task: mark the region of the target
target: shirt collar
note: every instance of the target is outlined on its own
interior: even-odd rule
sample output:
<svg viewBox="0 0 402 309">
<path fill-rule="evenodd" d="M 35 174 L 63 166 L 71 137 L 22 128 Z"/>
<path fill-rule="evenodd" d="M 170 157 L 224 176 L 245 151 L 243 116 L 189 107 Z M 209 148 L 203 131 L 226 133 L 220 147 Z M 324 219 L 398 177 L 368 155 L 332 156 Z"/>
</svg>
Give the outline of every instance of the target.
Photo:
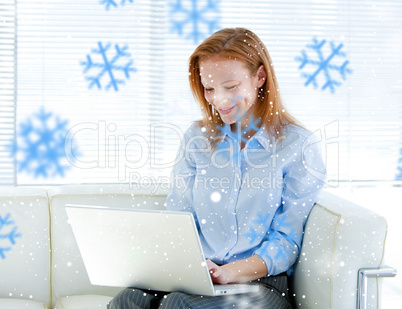
<svg viewBox="0 0 402 309">
<path fill-rule="evenodd" d="M 256 139 L 264 149 L 268 151 L 271 149 L 270 144 L 270 137 L 268 131 L 267 131 L 265 126 L 262 126 L 252 138 Z"/>
<path fill-rule="evenodd" d="M 258 141 L 263 148 L 268 151 L 270 150 L 270 137 L 268 132 L 265 127 L 266 126 L 262 126 L 250 140 L 250 141 L 254 139 Z M 225 124 L 221 130 L 221 133 L 218 135 L 221 139 L 221 141 L 225 140 L 226 138 L 237 139 L 237 136 L 231 132 L 231 129 L 229 124 Z"/>
</svg>

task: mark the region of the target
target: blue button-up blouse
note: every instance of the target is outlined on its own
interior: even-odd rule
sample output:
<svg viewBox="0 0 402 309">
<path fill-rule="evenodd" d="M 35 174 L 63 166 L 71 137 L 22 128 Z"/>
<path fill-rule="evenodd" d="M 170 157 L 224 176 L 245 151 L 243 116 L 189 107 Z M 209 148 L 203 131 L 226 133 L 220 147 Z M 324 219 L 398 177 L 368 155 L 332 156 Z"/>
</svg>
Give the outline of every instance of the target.
<svg viewBox="0 0 402 309">
<path fill-rule="evenodd" d="M 242 150 L 237 135 L 231 133 L 229 125 L 225 125 L 216 147 L 212 147 L 206 129 L 197 123 L 193 123 L 184 134 L 173 170 L 173 184 L 167 199 L 167 210 L 193 212 L 205 256 L 218 264 L 224 264 L 251 257 L 256 254 L 266 262 L 269 276 L 289 271 L 296 260 L 300 251 L 305 222 L 325 181 L 326 172 L 320 151 L 320 144 L 312 133 L 296 125 L 286 125 L 280 138 L 274 138 L 268 133 L 265 127 L 261 127 L 254 136 L 250 138 Z"/>
</svg>

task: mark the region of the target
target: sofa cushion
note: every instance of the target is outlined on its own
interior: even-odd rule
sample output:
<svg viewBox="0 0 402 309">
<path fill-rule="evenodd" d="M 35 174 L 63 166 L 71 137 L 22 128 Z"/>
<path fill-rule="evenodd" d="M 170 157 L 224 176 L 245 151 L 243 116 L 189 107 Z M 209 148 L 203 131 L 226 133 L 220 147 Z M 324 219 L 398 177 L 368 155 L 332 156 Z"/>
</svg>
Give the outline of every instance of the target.
<svg viewBox="0 0 402 309">
<path fill-rule="evenodd" d="M 48 308 L 44 303 L 31 300 L 19 299 L 1 299 L 0 297 L 0 308 L 9 309 L 46 309 Z"/>
<path fill-rule="evenodd" d="M 352 309 L 356 308 L 357 292 L 357 276 L 359 268 L 376 267 L 382 266 L 387 226 L 384 218 L 350 202 L 342 199 L 327 192 L 323 192 L 319 198 L 319 200 L 312 210 L 306 224 L 302 248 L 298 261 L 295 266 L 295 272 L 293 278 L 296 304 L 298 308 L 333 308 Z M 377 308 L 378 281 L 372 277 L 369 281 L 368 308 Z"/>
<path fill-rule="evenodd" d="M 70 225 L 67 216 L 65 209 L 65 204 L 79 204 L 103 206 L 116 207 L 126 209 L 140 208 L 155 209 L 163 209 L 166 198 L 164 192 L 158 192 L 150 188 L 143 190 L 126 185 L 78 185 L 72 186 L 51 187 L 48 191 L 52 217 L 52 246 L 53 250 L 52 267 L 53 301 L 61 297 L 76 295 L 95 294 L 109 296 L 113 296 L 121 290 L 120 288 L 93 286 L 90 282 L 83 262 Z"/>
<path fill-rule="evenodd" d="M 49 305 L 50 301 L 50 253 L 49 230 L 49 215 L 46 191 L 42 189 L 21 187 L 0 187 L 0 298 L 15 298 L 26 299 L 29 301 L 21 300 L 21 304 L 26 302 L 29 306 L 33 306 L 35 300 Z M 0 308 L 15 308 L 1 305 Z"/>
<path fill-rule="evenodd" d="M 56 305 L 55 309 L 94 309 L 99 308 L 106 309 L 108 304 L 113 297 L 98 295 L 79 295 L 77 296 L 72 296 L 62 297 L 58 299 Z"/>
</svg>

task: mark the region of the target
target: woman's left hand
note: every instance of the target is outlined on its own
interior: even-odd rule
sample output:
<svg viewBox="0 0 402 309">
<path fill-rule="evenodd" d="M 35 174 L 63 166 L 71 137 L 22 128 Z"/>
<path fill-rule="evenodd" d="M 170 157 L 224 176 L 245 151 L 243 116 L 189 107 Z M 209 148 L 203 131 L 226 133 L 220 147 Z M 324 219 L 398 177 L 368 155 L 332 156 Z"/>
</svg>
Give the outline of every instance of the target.
<svg viewBox="0 0 402 309">
<path fill-rule="evenodd" d="M 207 260 L 206 262 L 213 282 L 219 284 L 225 284 L 229 283 L 229 276 L 225 269 L 217 265 L 213 262 L 211 260 Z"/>
</svg>

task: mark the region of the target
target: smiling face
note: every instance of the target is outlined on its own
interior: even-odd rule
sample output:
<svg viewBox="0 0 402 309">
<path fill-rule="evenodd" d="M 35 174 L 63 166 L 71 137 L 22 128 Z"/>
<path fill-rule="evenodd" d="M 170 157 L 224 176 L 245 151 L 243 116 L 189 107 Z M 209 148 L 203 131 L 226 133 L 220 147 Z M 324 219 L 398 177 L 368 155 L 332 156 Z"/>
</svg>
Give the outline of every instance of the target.
<svg viewBox="0 0 402 309">
<path fill-rule="evenodd" d="M 247 115 L 253 115 L 255 109 L 258 96 L 258 89 L 264 84 L 266 77 L 265 69 L 262 65 L 254 76 L 243 62 L 215 56 L 207 59 L 200 62 L 200 68 L 201 82 L 204 88 L 204 98 L 218 111 L 223 122 L 227 124 L 232 124 L 241 121 Z"/>
</svg>

